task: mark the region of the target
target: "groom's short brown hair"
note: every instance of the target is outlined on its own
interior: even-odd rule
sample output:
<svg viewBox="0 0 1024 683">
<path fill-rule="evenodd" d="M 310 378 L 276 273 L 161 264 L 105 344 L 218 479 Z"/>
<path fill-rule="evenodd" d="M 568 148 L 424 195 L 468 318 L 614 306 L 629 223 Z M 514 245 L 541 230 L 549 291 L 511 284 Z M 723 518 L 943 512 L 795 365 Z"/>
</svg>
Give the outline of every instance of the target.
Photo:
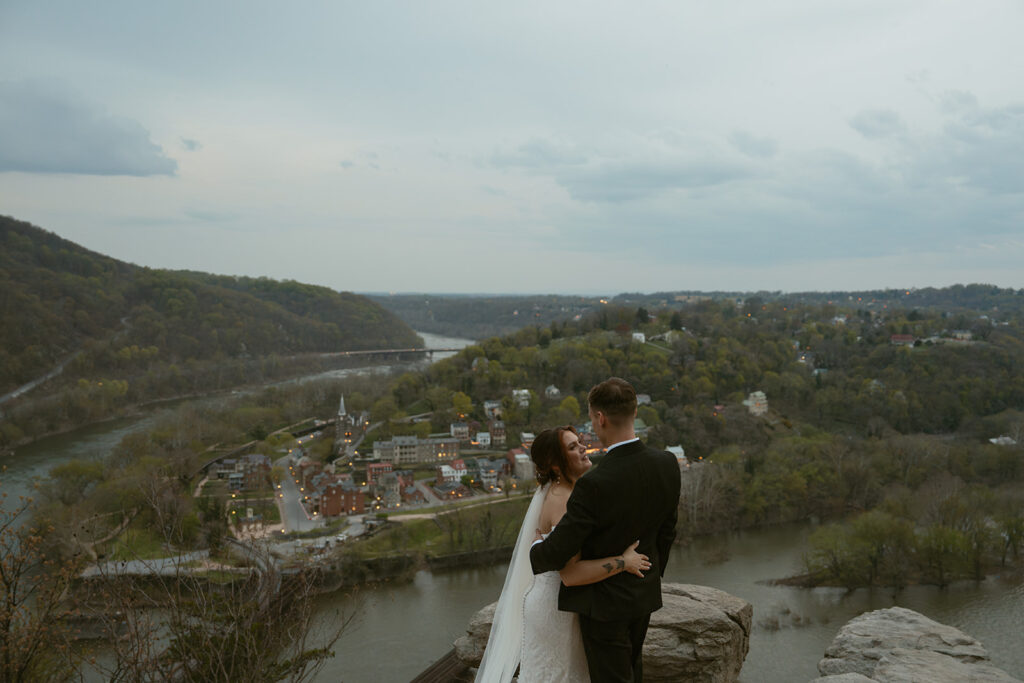
<svg viewBox="0 0 1024 683">
<path fill-rule="evenodd" d="M 637 406 L 636 392 L 630 383 L 621 378 L 613 377 L 594 386 L 590 391 L 588 397 L 588 404 L 591 409 L 602 413 L 613 423 L 619 425 L 635 417 Z"/>
</svg>

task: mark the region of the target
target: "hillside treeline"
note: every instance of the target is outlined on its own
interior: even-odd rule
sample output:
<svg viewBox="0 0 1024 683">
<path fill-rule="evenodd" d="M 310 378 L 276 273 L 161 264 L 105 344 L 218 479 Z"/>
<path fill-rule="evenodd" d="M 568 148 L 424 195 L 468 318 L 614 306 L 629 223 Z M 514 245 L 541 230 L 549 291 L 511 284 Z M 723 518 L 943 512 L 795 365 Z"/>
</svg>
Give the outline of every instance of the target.
<svg viewBox="0 0 1024 683">
<path fill-rule="evenodd" d="M 1024 346 L 1020 319 L 997 321 L 971 314 L 898 309 L 875 312 L 831 305 L 809 306 L 760 301 L 743 306 L 708 300 L 680 310 L 607 307 L 583 320 L 524 329 L 511 336 L 487 340 L 423 371 L 403 375 L 373 408 L 378 418 L 439 408 L 432 429 L 441 430 L 462 393 L 474 401 L 468 418 L 483 427 L 482 400 L 501 399 L 506 426 L 514 444 L 521 432 L 586 421 L 586 393 L 593 384 L 612 375 L 625 377 L 652 400 L 638 409 L 649 442 L 657 446 L 682 445 L 693 465 L 684 480 L 680 519 L 681 533 L 698 533 L 804 519 L 840 517 L 934 490 L 951 500 L 973 485 L 993 492 L 986 520 L 1012 504 L 1024 473 L 1024 372 Z M 753 391 L 764 391 L 769 412 L 754 416 L 743 403 Z M 510 397 L 514 387 L 531 390 L 529 407 L 519 407 Z M 1008 435 L 1017 445 L 994 445 L 988 439 Z M 910 335 L 914 340 L 894 344 L 893 335 Z M 556 398 L 544 394 L 550 384 L 561 390 Z M 633 332 L 645 332 L 646 343 L 635 341 Z M 990 560 L 998 550 L 994 543 L 986 549 Z"/>
<path fill-rule="evenodd" d="M 299 283 L 142 268 L 98 254 L 24 222 L 0 216 L 0 372 L 0 394 L 37 379 L 63 364 L 64 373 L 19 401 L 3 406 L 8 417 L 0 427 L 0 447 L 31 435 L 110 415 L 111 408 L 124 402 L 219 389 L 281 376 L 294 364 L 289 356 L 314 352 L 419 346 L 417 334 L 392 314 L 363 297 Z"/>
<path fill-rule="evenodd" d="M 598 297 L 586 297 L 563 295 L 498 295 L 488 296 L 472 295 L 395 294 L 391 295 L 369 295 L 369 298 L 395 314 L 415 329 L 435 334 L 475 339 L 482 339 L 510 334 L 527 326 L 540 325 L 544 326 L 590 312 L 601 305 Z"/>
</svg>

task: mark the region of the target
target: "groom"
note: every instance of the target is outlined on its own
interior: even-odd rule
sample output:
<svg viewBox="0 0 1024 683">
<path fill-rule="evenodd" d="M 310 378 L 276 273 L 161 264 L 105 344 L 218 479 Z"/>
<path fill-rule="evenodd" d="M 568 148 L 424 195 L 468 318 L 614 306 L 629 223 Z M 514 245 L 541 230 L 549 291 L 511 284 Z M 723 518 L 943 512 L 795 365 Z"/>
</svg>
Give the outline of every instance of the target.
<svg viewBox="0 0 1024 683">
<path fill-rule="evenodd" d="M 593 387 L 588 397 L 590 416 L 594 431 L 608 451 L 599 464 L 576 482 L 566 513 L 545 541 L 536 543 L 529 553 L 534 574 L 561 569 L 579 551 L 583 560 L 619 555 L 623 549 L 639 539 L 638 552 L 649 555 L 653 571 L 641 578 L 624 571 L 605 580 L 585 586 L 560 587 L 559 610 L 577 612 L 592 681 L 642 681 L 642 649 L 651 613 L 662 606 L 660 578 L 666 568 L 670 547 L 674 539 L 680 486 L 680 470 L 674 455 L 647 447 L 635 437 L 634 427 L 637 405 L 635 389 L 623 379 L 611 378 Z"/>
</svg>

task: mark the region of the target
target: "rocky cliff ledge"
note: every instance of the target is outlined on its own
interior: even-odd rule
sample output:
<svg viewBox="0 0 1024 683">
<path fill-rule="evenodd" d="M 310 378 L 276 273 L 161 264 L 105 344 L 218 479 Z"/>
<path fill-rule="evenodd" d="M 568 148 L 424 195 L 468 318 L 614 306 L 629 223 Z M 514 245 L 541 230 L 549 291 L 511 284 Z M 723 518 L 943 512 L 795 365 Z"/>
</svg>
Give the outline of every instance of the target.
<svg viewBox="0 0 1024 683">
<path fill-rule="evenodd" d="M 903 683 L 907 681 L 926 681 L 930 683 L 1022 683 L 989 663 L 989 654 L 978 640 L 956 629 L 934 621 L 909 609 L 895 607 L 862 614 L 844 625 L 817 666 L 822 676 L 811 683 Z"/>
<path fill-rule="evenodd" d="M 741 667 L 748 652 L 753 609 L 748 602 L 716 589 L 695 585 L 665 583 L 663 587 L 663 608 L 653 614 L 644 647 L 644 679 L 650 683 L 688 681 L 707 683 L 728 683 L 738 680 Z M 471 619 L 466 634 L 455 642 L 455 654 L 467 665 L 474 667 L 480 663 L 490 630 L 496 602 L 482 609 Z"/>
</svg>

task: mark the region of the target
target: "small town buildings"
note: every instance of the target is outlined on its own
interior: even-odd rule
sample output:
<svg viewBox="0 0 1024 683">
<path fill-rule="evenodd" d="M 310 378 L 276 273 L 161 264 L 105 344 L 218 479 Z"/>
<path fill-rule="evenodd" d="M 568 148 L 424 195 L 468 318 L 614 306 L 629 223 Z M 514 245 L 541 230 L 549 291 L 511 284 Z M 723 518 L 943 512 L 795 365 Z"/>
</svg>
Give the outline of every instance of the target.
<svg viewBox="0 0 1024 683">
<path fill-rule="evenodd" d="M 433 487 L 434 493 L 443 500 L 448 500 L 456 498 L 460 498 L 470 495 L 470 491 L 465 485 L 460 482 L 446 482 Z"/>
<path fill-rule="evenodd" d="M 651 405 L 651 399 L 650 395 L 646 394 L 637 394 L 637 402 L 638 406 L 641 405 Z"/>
<path fill-rule="evenodd" d="M 364 434 L 370 423 L 370 414 L 366 411 L 355 413 L 347 413 L 343 394 L 339 401 L 339 406 L 336 418 L 336 442 L 339 452 L 344 450 L 354 441 Z"/>
<path fill-rule="evenodd" d="M 438 485 L 445 483 L 457 482 L 461 482 L 462 477 L 468 474 L 467 468 L 463 460 L 457 459 L 448 464 L 438 465 L 436 469 L 436 481 Z"/>
<path fill-rule="evenodd" d="M 218 461 L 214 464 L 214 472 L 217 479 L 227 479 L 231 473 L 237 472 L 236 464 L 236 460 L 232 458 L 225 458 Z"/>
<path fill-rule="evenodd" d="M 494 420 L 489 423 L 488 428 L 490 435 L 490 439 L 492 447 L 500 448 L 505 446 L 506 442 L 506 430 L 504 422 L 500 420 Z"/>
<path fill-rule="evenodd" d="M 367 480 L 371 485 L 376 484 L 383 475 L 393 471 L 393 464 L 390 462 L 382 462 L 378 463 L 369 463 L 367 466 Z"/>
<path fill-rule="evenodd" d="M 552 384 L 545 388 L 545 394 L 546 398 L 551 399 L 556 399 L 561 396 L 561 392 L 556 386 Z"/>
<path fill-rule="evenodd" d="M 642 344 L 646 343 L 646 337 L 644 333 L 640 332 L 632 332 L 632 341 L 637 342 Z"/>
<path fill-rule="evenodd" d="M 469 440 L 469 428 L 467 423 L 459 421 L 461 422 L 454 422 L 450 424 L 450 432 L 451 436 L 460 440 Z"/>
<path fill-rule="evenodd" d="M 915 341 L 914 336 L 909 334 L 893 334 L 890 338 L 890 343 L 894 345 L 898 345 L 913 346 Z"/>
<path fill-rule="evenodd" d="M 520 441 L 523 447 L 524 448 L 529 449 L 535 439 L 535 435 L 531 432 L 522 432 L 520 436 Z"/>
<path fill-rule="evenodd" d="M 481 432 L 477 432 L 476 435 L 475 441 L 478 446 L 482 448 L 489 448 L 491 445 L 491 435 L 489 431 L 485 431 Z"/>
<path fill-rule="evenodd" d="M 743 401 L 743 405 L 747 406 L 749 411 L 752 415 L 759 416 L 763 415 L 767 413 L 768 407 L 767 399 L 763 391 L 756 391 L 749 394 L 748 398 Z"/>
<path fill-rule="evenodd" d="M 505 472 L 505 462 L 498 460 L 492 460 L 482 456 L 474 461 L 474 471 L 472 475 L 481 482 L 484 490 L 492 490 L 498 487 L 499 479 Z"/>
<path fill-rule="evenodd" d="M 319 488 L 311 499 L 317 501 L 313 510 L 326 517 L 331 517 L 362 513 L 365 509 L 365 495 L 363 489 L 347 481 L 330 481 Z"/>
<path fill-rule="evenodd" d="M 229 489 L 237 491 L 244 490 L 256 490 L 270 485 L 271 461 L 266 455 L 253 453 L 241 456 L 237 458 L 225 458 L 213 464 L 212 469 L 217 479 L 227 479 Z"/>
<path fill-rule="evenodd" d="M 455 437 L 441 434 L 423 439 L 413 436 L 395 436 L 389 440 L 378 441 L 374 443 L 373 455 L 376 460 L 389 462 L 397 466 L 426 462 L 435 462 L 443 460 L 450 460 L 459 456 L 460 452 L 460 439 Z"/>
<path fill-rule="evenodd" d="M 262 488 L 270 485 L 271 462 L 269 457 L 263 454 L 248 454 L 239 458 L 238 465 L 241 469 L 244 475 L 244 488 L 252 490 Z"/>
<path fill-rule="evenodd" d="M 484 415 L 490 420 L 500 417 L 502 412 L 502 405 L 500 400 L 484 400 L 483 405 Z"/>
<path fill-rule="evenodd" d="M 512 394 L 513 398 L 519 407 L 524 408 L 529 408 L 530 394 L 529 389 L 513 389 Z"/>
<path fill-rule="evenodd" d="M 524 483 L 534 481 L 536 476 L 534 464 L 527 453 L 521 449 L 514 449 L 510 451 L 513 461 L 513 473 L 517 480 Z"/>
<path fill-rule="evenodd" d="M 1007 435 L 1001 435 L 1003 436 L 996 437 L 989 439 L 989 442 L 995 445 L 1004 446 L 1012 446 L 1017 444 L 1017 441 L 1013 438 Z"/>
<path fill-rule="evenodd" d="M 685 455 L 685 452 L 682 446 L 671 446 L 665 449 L 675 456 L 679 464 L 680 468 L 685 469 L 690 467 L 689 462 Z"/>
</svg>

